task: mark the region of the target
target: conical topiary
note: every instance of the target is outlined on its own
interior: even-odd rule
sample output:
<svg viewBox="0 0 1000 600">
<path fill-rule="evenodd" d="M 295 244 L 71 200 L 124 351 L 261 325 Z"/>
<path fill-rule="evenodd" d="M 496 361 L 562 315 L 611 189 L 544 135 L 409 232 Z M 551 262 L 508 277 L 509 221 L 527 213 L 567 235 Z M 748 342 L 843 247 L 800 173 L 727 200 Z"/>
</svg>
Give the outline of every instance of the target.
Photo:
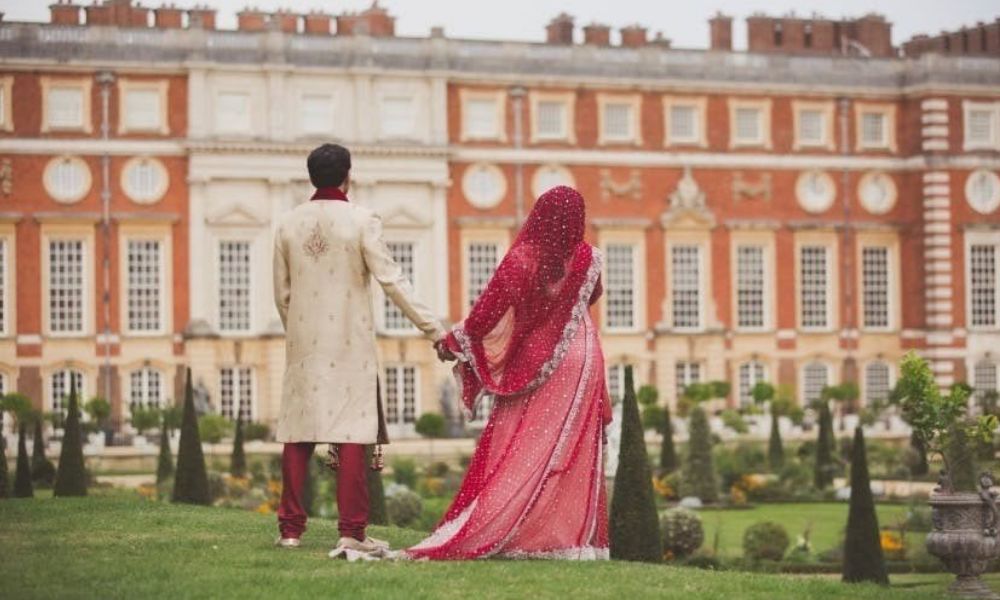
<svg viewBox="0 0 1000 600">
<path fill-rule="evenodd" d="M 880 533 L 870 483 L 863 432 L 859 425 L 855 431 L 851 460 L 851 491 L 849 512 L 843 556 L 843 574 L 842 578 L 844 582 L 872 582 L 885 585 L 889 583 L 880 541 Z"/>
<path fill-rule="evenodd" d="M 0 431 L 0 499 L 4 499 L 8 498 L 10 493 L 9 486 L 9 476 L 6 452 L 6 440 Z M 0 422 L 0 427 L 2 427 L 2 422 Z"/>
<path fill-rule="evenodd" d="M 85 467 L 83 452 L 83 434 L 80 419 L 80 413 L 78 395 L 75 382 L 71 382 L 71 387 L 60 456 L 53 489 L 54 496 L 59 497 L 87 496 L 87 475 Z"/>
<path fill-rule="evenodd" d="M 243 421 L 241 416 L 237 416 L 237 420 L 232 451 L 231 458 L 230 474 L 234 477 L 245 477 L 247 469 L 244 447 L 244 434 Z"/>
<path fill-rule="evenodd" d="M 18 445 L 18 453 L 16 465 L 15 481 L 13 495 L 16 498 L 29 498 L 33 497 L 33 487 L 26 441 L 26 429 L 25 425 L 22 421 L 19 428 Z"/>
<path fill-rule="evenodd" d="M 174 474 L 174 469 L 173 458 L 169 442 L 170 432 L 167 422 L 166 415 L 161 419 L 160 443 L 157 470 L 157 484 L 160 484 L 170 479 Z"/>
<path fill-rule="evenodd" d="M 779 418 L 776 412 L 772 411 L 771 428 L 768 447 L 768 462 L 772 472 L 779 472 L 784 466 L 784 450 L 780 430 L 780 426 Z"/>
<path fill-rule="evenodd" d="M 33 485 L 37 488 L 48 488 L 52 487 L 55 479 L 56 471 L 56 467 L 47 457 L 45 453 L 45 443 L 43 429 L 43 420 L 37 417 L 34 421 L 34 426 L 33 449 L 31 459 L 31 470 Z"/>
<path fill-rule="evenodd" d="M 821 491 L 832 483 L 833 475 L 833 460 L 831 452 L 831 447 L 833 435 L 832 426 L 832 418 L 826 401 L 821 401 L 819 409 L 818 432 L 814 470 L 814 486 Z"/>
<path fill-rule="evenodd" d="M 688 452 L 682 475 L 681 493 L 686 496 L 695 496 L 705 503 L 715 503 L 718 499 L 718 486 L 712 458 L 712 442 L 710 429 L 706 415 L 701 406 L 695 406 L 691 411 L 689 417 L 689 433 Z"/>
<path fill-rule="evenodd" d="M 659 534 L 659 524 L 652 486 L 652 478 L 634 386 L 632 366 L 625 369 L 625 392 L 623 400 L 622 424 L 618 466 L 615 478 L 609 525 L 611 558 L 634 561 L 657 562 L 662 561 L 662 541 Z"/>
<path fill-rule="evenodd" d="M 197 417 L 194 405 L 191 372 L 188 368 L 176 471 L 172 501 L 194 504 L 208 505 L 211 501 L 206 466 L 199 433 Z"/>
<path fill-rule="evenodd" d="M 369 468 L 367 474 L 367 484 L 369 496 L 369 523 L 375 525 L 389 525 L 387 513 L 385 495 L 381 471 Z M 368 446 L 366 453 L 366 463 L 370 464 L 374 450 L 374 446 Z"/>
<path fill-rule="evenodd" d="M 661 474 L 674 472 L 678 467 L 678 461 L 673 436 L 673 431 L 671 414 L 669 406 L 664 406 L 663 412 L 664 418 L 659 466 Z"/>
</svg>

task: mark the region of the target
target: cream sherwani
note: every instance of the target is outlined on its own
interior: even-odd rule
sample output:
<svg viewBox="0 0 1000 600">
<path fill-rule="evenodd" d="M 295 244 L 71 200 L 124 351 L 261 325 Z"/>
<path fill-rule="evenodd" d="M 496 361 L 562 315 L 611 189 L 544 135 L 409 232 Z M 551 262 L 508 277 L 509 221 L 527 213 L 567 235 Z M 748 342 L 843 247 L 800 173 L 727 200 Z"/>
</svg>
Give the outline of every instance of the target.
<svg viewBox="0 0 1000 600">
<path fill-rule="evenodd" d="M 345 201 L 319 200 L 304 203 L 282 217 L 276 232 L 273 265 L 275 302 L 286 331 L 286 369 L 283 381 L 283 394 L 276 435 L 278 442 L 376 443 L 380 412 L 377 403 L 377 365 L 371 284 L 373 276 L 387 295 L 426 336 L 436 340 L 444 335 L 443 328 L 427 306 L 415 299 L 411 286 L 389 252 L 383 238 L 381 219 L 370 210 Z"/>
</svg>

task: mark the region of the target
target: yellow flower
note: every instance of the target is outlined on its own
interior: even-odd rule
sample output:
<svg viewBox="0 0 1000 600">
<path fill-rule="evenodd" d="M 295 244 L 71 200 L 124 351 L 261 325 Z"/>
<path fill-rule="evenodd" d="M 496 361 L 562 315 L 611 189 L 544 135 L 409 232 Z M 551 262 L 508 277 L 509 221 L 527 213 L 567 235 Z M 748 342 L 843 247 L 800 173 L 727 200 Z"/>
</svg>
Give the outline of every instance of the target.
<svg viewBox="0 0 1000 600">
<path fill-rule="evenodd" d="M 901 559 L 905 558 L 905 542 L 902 536 L 897 532 L 890 530 L 882 530 L 880 533 L 880 544 L 885 555 L 889 558 Z"/>
<path fill-rule="evenodd" d="M 654 491 L 662 497 L 666 499 L 671 499 L 675 497 L 676 493 L 666 480 L 666 478 L 659 479 L 654 477 L 652 480 Z"/>
<path fill-rule="evenodd" d="M 262 514 L 269 515 L 267 514 L 272 514 L 273 510 L 269 502 L 264 502 L 257 507 L 255 512 Z"/>
<path fill-rule="evenodd" d="M 730 499 L 732 504 L 741 506 L 747 504 L 747 495 L 745 491 L 737 483 L 732 486 L 730 490 Z"/>
</svg>

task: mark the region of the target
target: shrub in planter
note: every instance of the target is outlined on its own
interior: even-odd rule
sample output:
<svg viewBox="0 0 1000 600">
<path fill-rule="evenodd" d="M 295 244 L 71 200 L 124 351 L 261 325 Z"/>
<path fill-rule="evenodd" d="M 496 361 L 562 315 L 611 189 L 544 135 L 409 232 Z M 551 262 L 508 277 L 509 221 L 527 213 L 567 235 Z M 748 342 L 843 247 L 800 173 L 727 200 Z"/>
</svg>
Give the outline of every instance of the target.
<svg viewBox="0 0 1000 600">
<path fill-rule="evenodd" d="M 777 523 L 766 521 L 752 525 L 745 531 L 743 541 L 744 556 L 748 559 L 755 561 L 764 560 L 778 561 L 782 559 L 790 543 L 787 532 L 783 526 Z"/>
<path fill-rule="evenodd" d="M 415 462 L 411 459 L 405 458 L 396 458 L 391 464 L 392 473 L 393 479 L 396 483 L 404 485 L 412 489 L 416 487 L 417 479 L 417 471 Z"/>
<path fill-rule="evenodd" d="M 262 441 L 267 440 L 270 436 L 270 429 L 267 424 L 250 422 L 245 424 L 244 429 L 244 436 L 246 441 Z"/>
<path fill-rule="evenodd" d="M 704 531 L 701 519 L 696 512 L 681 508 L 676 508 L 667 511 L 660 517 L 660 528 L 664 554 L 674 558 L 684 558 L 689 556 L 699 549 L 704 541 Z"/>
<path fill-rule="evenodd" d="M 400 527 L 406 527 L 418 519 L 422 511 L 422 501 L 419 495 L 409 490 L 400 490 L 386 498 L 386 509 L 390 523 Z"/>
</svg>

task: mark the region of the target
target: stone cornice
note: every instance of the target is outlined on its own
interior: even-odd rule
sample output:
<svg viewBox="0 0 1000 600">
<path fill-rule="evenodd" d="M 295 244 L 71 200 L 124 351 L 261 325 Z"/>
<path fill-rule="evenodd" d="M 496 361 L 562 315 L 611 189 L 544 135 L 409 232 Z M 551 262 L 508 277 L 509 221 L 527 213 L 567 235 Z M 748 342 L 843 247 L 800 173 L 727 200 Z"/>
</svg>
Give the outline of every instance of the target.
<svg viewBox="0 0 1000 600">
<path fill-rule="evenodd" d="M 219 154 L 287 154 L 302 155 L 307 154 L 316 147 L 316 142 L 278 142 L 263 140 L 229 141 L 219 140 L 189 140 L 186 144 L 187 150 L 192 153 Z M 398 145 L 355 144 L 350 143 L 351 153 L 356 156 L 375 156 L 444 159 L 448 158 L 449 152 L 448 147 L 428 144 Z"/>
</svg>

